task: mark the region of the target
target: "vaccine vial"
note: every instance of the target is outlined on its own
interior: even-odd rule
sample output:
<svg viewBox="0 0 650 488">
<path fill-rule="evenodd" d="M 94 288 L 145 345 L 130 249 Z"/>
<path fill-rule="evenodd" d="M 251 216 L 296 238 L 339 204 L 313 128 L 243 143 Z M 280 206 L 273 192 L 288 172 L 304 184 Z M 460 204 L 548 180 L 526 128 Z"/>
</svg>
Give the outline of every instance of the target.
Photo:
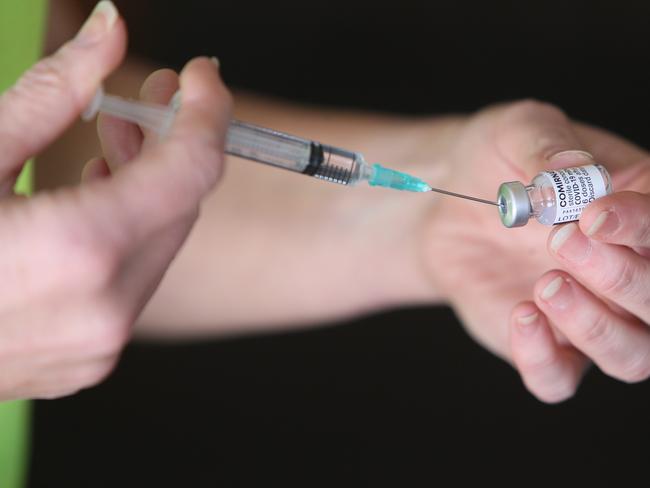
<svg viewBox="0 0 650 488">
<path fill-rule="evenodd" d="M 508 228 L 524 226 L 532 216 L 545 225 L 553 225 L 578 220 L 583 210 L 588 204 L 596 199 L 612 193 L 612 187 L 610 175 L 602 165 L 596 164 L 577 167 L 544 171 L 538 174 L 527 187 L 518 181 L 504 183 L 500 185 L 497 197 L 497 202 L 502 223 Z"/>
</svg>

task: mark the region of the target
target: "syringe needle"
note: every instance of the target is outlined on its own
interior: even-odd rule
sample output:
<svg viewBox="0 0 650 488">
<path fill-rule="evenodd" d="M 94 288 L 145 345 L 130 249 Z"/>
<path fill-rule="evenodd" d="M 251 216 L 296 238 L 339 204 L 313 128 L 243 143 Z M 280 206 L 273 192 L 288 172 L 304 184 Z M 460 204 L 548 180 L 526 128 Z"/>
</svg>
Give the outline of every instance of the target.
<svg viewBox="0 0 650 488">
<path fill-rule="evenodd" d="M 500 205 L 496 202 L 491 201 L 470 196 L 465 195 L 436 188 L 430 187 L 430 191 L 452 196 L 469 200 L 485 204 L 493 205 L 499 207 Z"/>
</svg>

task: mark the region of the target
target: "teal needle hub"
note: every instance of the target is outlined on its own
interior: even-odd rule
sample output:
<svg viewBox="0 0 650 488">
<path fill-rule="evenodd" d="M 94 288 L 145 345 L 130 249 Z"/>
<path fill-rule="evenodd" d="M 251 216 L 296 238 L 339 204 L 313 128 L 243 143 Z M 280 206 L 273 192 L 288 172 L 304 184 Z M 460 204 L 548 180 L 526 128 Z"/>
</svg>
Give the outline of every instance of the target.
<svg viewBox="0 0 650 488">
<path fill-rule="evenodd" d="M 378 164 L 372 164 L 373 172 L 367 183 L 372 186 L 379 186 L 399 190 L 415 192 L 427 192 L 432 189 L 428 184 L 419 178 L 410 175 L 406 173 L 386 168 Z"/>
</svg>

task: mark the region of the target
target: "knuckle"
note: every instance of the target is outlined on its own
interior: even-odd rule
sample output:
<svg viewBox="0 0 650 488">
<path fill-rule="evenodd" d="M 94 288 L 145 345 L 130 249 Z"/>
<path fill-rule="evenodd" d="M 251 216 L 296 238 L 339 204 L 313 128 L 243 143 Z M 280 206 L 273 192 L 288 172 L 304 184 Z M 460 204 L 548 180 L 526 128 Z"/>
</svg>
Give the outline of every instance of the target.
<svg viewBox="0 0 650 488">
<path fill-rule="evenodd" d="M 35 107 L 50 100 L 57 100 L 57 104 L 63 96 L 69 104 L 78 108 L 79 104 L 71 87 L 75 86 L 70 79 L 67 71 L 55 54 L 55 56 L 45 58 L 40 61 L 22 77 L 15 87 L 15 96 L 29 96 L 34 102 Z"/>
<path fill-rule="evenodd" d="M 635 245 L 644 246 L 650 246 L 650 217 L 645 211 L 633 217 L 636 217 L 629 220 L 631 220 L 630 224 L 634 226 L 632 232 L 633 236 L 632 241 Z"/>
<path fill-rule="evenodd" d="M 111 356 L 119 353 L 126 345 L 130 338 L 130 331 L 133 320 L 127 314 L 117 309 L 105 314 L 92 325 L 89 335 L 86 339 L 89 348 L 91 348 L 95 356 Z"/>
<path fill-rule="evenodd" d="M 533 357 L 529 356 L 521 359 L 521 366 L 528 376 L 534 377 L 547 373 L 554 370 L 560 366 L 559 361 L 559 357 L 555 354 L 545 354 L 541 355 L 537 355 Z"/>
<path fill-rule="evenodd" d="M 563 147 L 570 142 L 571 138 L 568 129 L 570 121 L 563 111 L 551 104 L 532 99 L 524 99 L 505 106 L 500 112 L 496 122 L 492 140 L 495 148 L 499 155 L 504 158 L 517 160 L 523 156 L 528 157 L 541 155 L 547 157 L 559 147 Z"/>
<path fill-rule="evenodd" d="M 97 310 L 101 307 L 95 306 L 88 309 L 82 309 L 80 316 L 85 316 L 85 320 L 80 319 L 70 327 L 67 333 L 60 335 L 57 345 L 60 349 L 68 351 L 80 358 L 99 358 L 113 356 L 120 353 L 130 339 L 130 331 L 132 322 L 127 318 L 125 313 L 119 311 L 103 312 Z"/>
<path fill-rule="evenodd" d="M 78 388 L 87 388 L 95 386 L 101 383 L 108 378 L 115 368 L 117 362 L 117 358 L 115 358 L 89 367 L 82 373 L 78 380 Z"/>
<path fill-rule="evenodd" d="M 68 81 L 65 70 L 61 69 L 61 67 L 54 57 L 46 57 L 35 65 L 32 70 L 28 71 L 25 80 L 36 82 L 39 86 L 52 87 L 58 89 L 67 86 L 67 81 Z"/>
<path fill-rule="evenodd" d="M 577 334 L 576 342 L 586 349 L 593 351 L 597 351 L 599 355 L 606 354 L 613 344 L 614 329 L 608 317 L 603 313 L 599 313 L 590 321 L 578 329 Z"/>
<path fill-rule="evenodd" d="M 568 120 L 566 114 L 559 108 L 552 104 L 535 99 L 529 98 L 510 103 L 510 105 L 506 107 L 505 114 L 508 118 L 517 119 L 527 119 L 531 117 L 536 117 L 542 115 L 557 118 L 563 120 Z"/>
<path fill-rule="evenodd" d="M 95 364 L 87 364 L 67 373 L 66 377 L 62 381 L 63 385 L 58 388 L 58 391 L 50 391 L 49 393 L 55 398 L 74 395 L 84 389 L 93 387 L 103 382 L 113 371 L 117 363 L 117 357 L 102 361 Z"/>
<path fill-rule="evenodd" d="M 564 368 L 560 357 L 556 354 L 547 354 L 538 358 L 523 360 L 520 367 L 524 381 L 529 391 L 542 402 L 551 404 L 561 402 L 568 399 L 574 395 L 577 387 L 576 383 L 572 379 L 568 371 Z"/>
<path fill-rule="evenodd" d="M 608 267 L 603 269 L 604 272 L 597 288 L 602 294 L 608 297 L 621 297 L 626 296 L 631 293 L 636 285 L 636 270 L 632 262 L 625 259 L 619 269 L 613 269 Z"/>
<path fill-rule="evenodd" d="M 629 383 L 636 383 L 644 381 L 650 377 L 650 358 L 648 354 L 645 353 L 632 356 L 621 366 L 620 371 L 611 375 L 622 381 Z"/>
<path fill-rule="evenodd" d="M 223 151 L 213 134 L 208 134 L 204 137 L 199 137 L 198 133 L 197 136 L 193 142 L 185 146 L 185 160 L 190 162 L 191 171 L 188 171 L 188 175 L 191 176 L 190 186 L 194 194 L 194 189 L 198 189 L 201 194 L 203 194 L 213 187 L 221 176 L 224 159 Z"/>
</svg>

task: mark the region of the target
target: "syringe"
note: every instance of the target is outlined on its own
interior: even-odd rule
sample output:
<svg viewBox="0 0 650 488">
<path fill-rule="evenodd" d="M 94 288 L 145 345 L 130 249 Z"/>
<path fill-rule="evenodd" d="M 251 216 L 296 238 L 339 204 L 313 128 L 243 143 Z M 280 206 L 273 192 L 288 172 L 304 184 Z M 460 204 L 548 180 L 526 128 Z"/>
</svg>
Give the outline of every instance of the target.
<svg viewBox="0 0 650 488">
<path fill-rule="evenodd" d="M 239 121 L 233 119 L 228 130 L 225 147 L 225 153 L 285 169 L 342 185 L 353 186 L 364 180 L 370 185 L 416 192 L 426 192 L 434 190 L 426 182 L 409 174 L 384 167 L 378 164 L 368 165 L 360 153 L 354 152 Z M 101 87 L 83 116 L 84 120 L 91 120 L 99 111 L 137 124 L 163 136 L 170 130 L 176 111 L 173 104 L 169 106 L 152 104 L 123 98 L 106 94 Z"/>
</svg>

